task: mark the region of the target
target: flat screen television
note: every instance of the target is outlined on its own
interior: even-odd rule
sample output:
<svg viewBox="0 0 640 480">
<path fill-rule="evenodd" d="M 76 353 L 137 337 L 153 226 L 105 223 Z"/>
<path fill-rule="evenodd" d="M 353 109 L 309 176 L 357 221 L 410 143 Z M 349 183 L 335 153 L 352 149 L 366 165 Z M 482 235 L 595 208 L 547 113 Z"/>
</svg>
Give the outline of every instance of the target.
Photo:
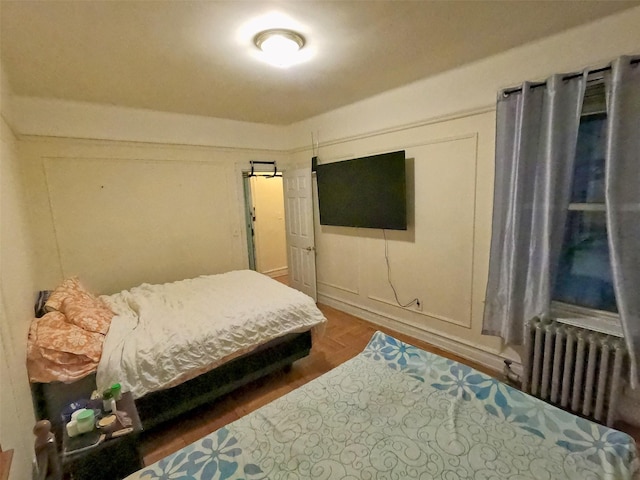
<svg viewBox="0 0 640 480">
<path fill-rule="evenodd" d="M 324 225 L 401 230 L 407 230 L 405 150 L 326 164 L 317 165 L 316 169 L 320 220 L 320 224 Z"/>
</svg>

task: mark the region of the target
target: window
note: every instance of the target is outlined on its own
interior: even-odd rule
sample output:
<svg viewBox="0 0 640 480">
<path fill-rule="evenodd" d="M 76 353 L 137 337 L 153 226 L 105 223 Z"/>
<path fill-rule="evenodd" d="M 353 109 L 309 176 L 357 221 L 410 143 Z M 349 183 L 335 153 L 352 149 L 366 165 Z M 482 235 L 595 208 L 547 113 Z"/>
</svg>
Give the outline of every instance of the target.
<svg viewBox="0 0 640 480">
<path fill-rule="evenodd" d="M 600 83 L 589 87 L 586 93 L 579 130 L 570 203 L 565 226 L 564 238 L 553 292 L 554 310 L 559 320 L 616 335 L 622 336 L 617 316 L 617 306 L 613 287 L 606 222 L 604 177 L 605 169 L 605 150 L 607 131 L 607 117 L 605 105 L 604 85 Z"/>
</svg>

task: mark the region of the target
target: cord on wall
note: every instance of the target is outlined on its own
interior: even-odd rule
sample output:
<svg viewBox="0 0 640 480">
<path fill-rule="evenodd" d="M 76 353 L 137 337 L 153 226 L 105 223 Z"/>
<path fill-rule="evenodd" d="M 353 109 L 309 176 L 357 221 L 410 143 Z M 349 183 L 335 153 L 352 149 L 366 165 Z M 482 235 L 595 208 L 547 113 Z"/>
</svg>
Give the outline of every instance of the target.
<svg viewBox="0 0 640 480">
<path fill-rule="evenodd" d="M 396 289 L 393 284 L 391 278 L 391 270 L 389 258 L 388 253 L 388 241 L 386 235 L 386 231 L 382 228 L 385 245 L 385 258 L 387 267 L 388 281 L 394 294 L 396 302 L 400 307 L 404 308 L 408 308 L 415 305 L 420 311 L 422 307 L 420 300 L 417 297 L 405 304 L 402 304 L 399 299 Z"/>
</svg>

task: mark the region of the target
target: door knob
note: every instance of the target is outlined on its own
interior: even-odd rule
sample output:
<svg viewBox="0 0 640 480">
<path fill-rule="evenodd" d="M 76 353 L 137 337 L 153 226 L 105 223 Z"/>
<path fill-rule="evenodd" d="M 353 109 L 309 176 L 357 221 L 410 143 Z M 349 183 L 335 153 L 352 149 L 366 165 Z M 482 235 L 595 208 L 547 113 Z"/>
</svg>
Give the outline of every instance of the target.
<svg viewBox="0 0 640 480">
<path fill-rule="evenodd" d="M 310 246 L 306 247 L 306 250 L 309 251 L 314 251 L 315 249 L 315 247 L 313 246 Z"/>
</svg>

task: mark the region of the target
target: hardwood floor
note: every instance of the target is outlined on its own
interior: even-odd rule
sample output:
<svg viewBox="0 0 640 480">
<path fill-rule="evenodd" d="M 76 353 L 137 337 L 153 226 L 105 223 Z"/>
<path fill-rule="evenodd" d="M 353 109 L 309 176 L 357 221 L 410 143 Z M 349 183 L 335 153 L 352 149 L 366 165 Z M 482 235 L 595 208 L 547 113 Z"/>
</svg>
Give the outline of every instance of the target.
<svg viewBox="0 0 640 480">
<path fill-rule="evenodd" d="M 390 334 L 399 339 L 423 349 L 466 364 L 478 370 L 498 378 L 501 374 L 416 339 L 378 326 L 328 306 L 318 305 L 329 321 L 324 336 L 315 343 L 309 356 L 294 363 L 290 371 L 275 373 L 231 393 L 209 406 L 198 409 L 181 417 L 175 421 L 146 433 L 142 438 L 141 450 L 146 466 L 208 434 L 314 379 L 353 357 L 363 350 L 377 329 Z M 629 432 L 640 446 L 640 431 L 630 428 L 626 430 L 624 425 L 616 427 Z"/>
</svg>

